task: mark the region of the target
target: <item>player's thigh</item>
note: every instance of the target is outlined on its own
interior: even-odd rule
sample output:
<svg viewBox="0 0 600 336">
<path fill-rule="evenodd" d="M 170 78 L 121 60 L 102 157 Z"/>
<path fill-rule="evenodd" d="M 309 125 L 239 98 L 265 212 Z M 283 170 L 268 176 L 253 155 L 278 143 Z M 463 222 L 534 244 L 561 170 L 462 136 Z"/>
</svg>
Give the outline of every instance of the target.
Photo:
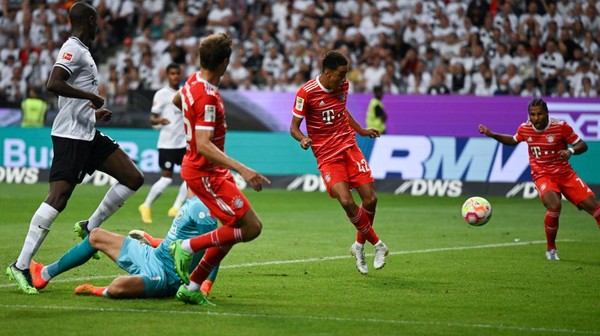
<svg viewBox="0 0 600 336">
<path fill-rule="evenodd" d="M 185 180 L 188 186 L 209 209 L 212 215 L 219 219 L 223 225 L 233 225 L 244 216 L 251 207 L 250 203 L 245 196 L 239 189 L 236 184 L 232 174 L 228 174 L 224 176 L 218 176 L 202 177 L 195 179 L 191 179 Z"/>
<path fill-rule="evenodd" d="M 101 251 L 114 261 L 116 261 L 119 256 L 120 252 L 122 248 L 125 237 L 121 235 L 99 228 L 92 230 L 89 236 L 90 244 L 96 249 Z"/>
<path fill-rule="evenodd" d="M 546 209 L 552 209 L 557 210 L 561 208 L 561 190 L 559 186 L 553 179 L 546 177 L 540 177 L 534 181 L 539 194 L 541 200 Z"/>
<path fill-rule="evenodd" d="M 112 282 L 108 287 L 108 292 L 111 297 L 116 298 L 140 298 L 146 296 L 145 289 L 145 282 L 142 276 L 120 276 L 113 280 Z"/>
<path fill-rule="evenodd" d="M 572 203 L 582 209 L 581 203 L 585 200 L 591 197 L 594 198 L 594 194 L 590 187 L 575 173 L 573 171 L 572 173 L 559 180 L 561 191 L 565 197 Z"/>
<path fill-rule="evenodd" d="M 348 176 L 348 181 L 350 188 L 354 189 L 367 184 L 375 182 L 369 165 L 362 152 L 358 146 L 354 146 L 345 151 L 345 168 L 347 172 Z"/>
<path fill-rule="evenodd" d="M 343 190 L 344 188 L 348 189 L 348 183 L 349 177 L 343 160 L 339 159 L 319 164 L 318 168 L 321 174 L 322 179 L 325 185 L 327 191 L 332 198 L 339 199 L 339 195 L 345 194 Z"/>
<path fill-rule="evenodd" d="M 100 166 L 98 170 L 104 172 L 113 177 L 122 184 L 127 186 L 131 189 L 136 190 L 143 184 L 143 175 L 141 172 L 131 159 L 121 148 L 118 148 L 112 152 Z"/>
</svg>

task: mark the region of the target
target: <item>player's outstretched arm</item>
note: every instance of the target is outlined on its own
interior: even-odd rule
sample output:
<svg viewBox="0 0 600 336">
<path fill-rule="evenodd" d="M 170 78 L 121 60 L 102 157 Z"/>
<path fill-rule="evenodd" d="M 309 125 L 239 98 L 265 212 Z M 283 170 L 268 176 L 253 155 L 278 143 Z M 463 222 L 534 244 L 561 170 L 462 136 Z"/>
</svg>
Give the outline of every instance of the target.
<svg viewBox="0 0 600 336">
<path fill-rule="evenodd" d="M 270 183 L 270 180 L 252 169 L 247 167 L 240 162 L 228 156 L 216 146 L 214 144 L 211 140 L 213 137 L 213 131 L 203 130 L 195 130 L 197 151 L 212 162 L 216 164 L 238 172 L 256 191 L 262 190 L 262 183 Z"/>
<path fill-rule="evenodd" d="M 365 129 L 355 120 L 350 112 L 346 108 L 346 113 L 347 113 L 350 126 L 360 135 L 363 136 L 367 136 L 372 137 L 370 138 L 380 137 L 380 134 L 379 130 L 372 128 Z"/>
<path fill-rule="evenodd" d="M 513 136 L 505 134 L 501 134 L 495 133 L 491 131 L 484 125 L 480 124 L 479 127 L 479 131 L 480 133 L 492 138 L 501 143 L 507 145 L 514 146 L 518 144 L 518 141 L 515 140 Z"/>
</svg>

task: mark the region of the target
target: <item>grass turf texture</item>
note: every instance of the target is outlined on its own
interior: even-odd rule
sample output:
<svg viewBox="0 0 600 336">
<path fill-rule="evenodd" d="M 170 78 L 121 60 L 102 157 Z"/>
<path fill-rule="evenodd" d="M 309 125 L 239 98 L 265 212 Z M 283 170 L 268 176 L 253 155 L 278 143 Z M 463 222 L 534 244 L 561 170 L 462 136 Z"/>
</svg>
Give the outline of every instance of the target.
<svg viewBox="0 0 600 336">
<path fill-rule="evenodd" d="M 462 220 L 459 211 L 464 198 L 416 197 L 380 194 L 375 227 L 391 251 L 384 269 L 376 271 L 372 266 L 372 246 L 367 247 L 370 274 L 365 277 L 358 273 L 348 252 L 355 233 L 338 204 L 326 194 L 265 190 L 260 193 L 248 190 L 247 194 L 264 223 L 263 234 L 254 242 L 237 245 L 224 262 L 210 297 L 217 306 L 210 308 L 186 305 L 173 299 L 119 300 L 74 296 L 73 289 L 80 283 L 108 285 L 114 276 L 125 274 L 105 256 L 99 261 L 94 260 L 53 280 L 38 296 L 23 295 L 4 275 L 0 281 L 0 335 L 21 335 L 42 332 L 46 335 L 98 335 L 187 333 L 215 335 L 485 335 L 600 335 L 600 233 L 591 217 L 564 202 L 558 243 L 560 262 L 547 262 L 544 255 L 543 208 L 539 201 L 488 197 L 494 209 L 493 219 L 483 227 L 471 227 Z M 18 256 L 31 217 L 48 190 L 47 184 L 27 185 L 0 184 L 0 265 L 3 271 Z M 77 188 L 66 210 L 60 215 L 35 259 L 44 263 L 52 262 L 79 241 L 72 232 L 73 222 L 89 217 L 108 188 L 83 185 Z M 175 197 L 177 187 L 171 187 L 153 205 L 153 224 L 141 224 L 137 208 L 150 188 L 146 185 L 102 227 L 125 235 L 130 229 L 141 228 L 156 236 L 163 236 L 171 223 L 166 214 Z"/>
</svg>

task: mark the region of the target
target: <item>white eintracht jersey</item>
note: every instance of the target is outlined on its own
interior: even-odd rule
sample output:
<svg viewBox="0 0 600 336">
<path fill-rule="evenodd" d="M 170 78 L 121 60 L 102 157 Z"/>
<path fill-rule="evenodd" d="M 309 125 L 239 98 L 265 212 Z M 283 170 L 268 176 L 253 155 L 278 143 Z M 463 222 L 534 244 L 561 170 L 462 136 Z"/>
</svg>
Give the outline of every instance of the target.
<svg viewBox="0 0 600 336">
<path fill-rule="evenodd" d="M 170 120 L 169 124 L 160 126 L 160 133 L 157 147 L 164 149 L 171 149 L 186 148 L 186 139 L 184 130 L 183 115 L 181 111 L 177 106 L 173 104 L 172 99 L 177 92 L 178 91 L 168 86 L 159 90 L 155 93 L 151 112 L 157 114 L 161 117 Z"/>
<path fill-rule="evenodd" d="M 96 111 L 89 100 L 59 96 L 58 103 L 59 111 L 57 116 L 54 121 L 51 135 L 60 137 L 90 141 L 92 140 L 95 134 L 95 111 Z M 98 93 L 98 70 L 94 60 L 91 55 L 88 48 L 77 38 L 72 36 L 64 43 L 59 52 L 57 60 L 54 65 L 63 68 L 70 74 L 67 83 L 78 89 L 96 94 Z"/>
</svg>

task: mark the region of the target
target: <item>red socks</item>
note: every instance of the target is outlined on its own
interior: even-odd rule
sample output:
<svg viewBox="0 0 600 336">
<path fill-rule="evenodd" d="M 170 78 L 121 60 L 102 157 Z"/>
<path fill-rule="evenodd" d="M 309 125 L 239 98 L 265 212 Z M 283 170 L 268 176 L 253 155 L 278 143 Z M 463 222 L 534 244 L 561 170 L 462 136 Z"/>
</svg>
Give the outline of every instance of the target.
<svg viewBox="0 0 600 336">
<path fill-rule="evenodd" d="M 366 213 L 368 218 L 369 218 L 371 225 L 372 227 L 374 223 L 375 211 L 371 212 L 367 210 L 361 205 L 360 208 Z M 356 238 L 356 242 L 361 243 L 359 244 L 364 244 L 366 240 L 366 237 L 359 231 L 357 231 Z"/>
<path fill-rule="evenodd" d="M 232 244 L 227 246 L 223 246 L 211 247 L 207 249 L 202 259 L 194 270 L 190 276 L 190 280 L 198 284 L 203 284 L 204 280 L 206 280 L 211 271 L 219 264 L 232 248 Z"/>
<path fill-rule="evenodd" d="M 556 249 L 556 245 L 555 240 L 556 240 L 559 223 L 560 210 L 548 209 L 545 216 L 544 221 L 546 238 L 547 242 L 547 250 Z"/>
<path fill-rule="evenodd" d="M 356 228 L 360 234 L 361 234 L 365 237 L 367 241 L 374 245 L 379 241 L 379 238 L 372 227 L 371 222 L 366 211 L 361 207 L 358 208 L 358 212 L 352 217 L 348 217 L 352 223 Z"/>
<path fill-rule="evenodd" d="M 242 233 L 240 228 L 235 228 L 228 226 L 222 226 L 217 229 L 202 235 L 190 239 L 190 246 L 194 252 L 204 249 L 217 246 L 226 246 L 235 244 L 243 241 Z"/>
<path fill-rule="evenodd" d="M 595 208 L 592 215 L 596 221 L 597 224 L 600 229 L 600 206 L 599 206 Z"/>
</svg>

